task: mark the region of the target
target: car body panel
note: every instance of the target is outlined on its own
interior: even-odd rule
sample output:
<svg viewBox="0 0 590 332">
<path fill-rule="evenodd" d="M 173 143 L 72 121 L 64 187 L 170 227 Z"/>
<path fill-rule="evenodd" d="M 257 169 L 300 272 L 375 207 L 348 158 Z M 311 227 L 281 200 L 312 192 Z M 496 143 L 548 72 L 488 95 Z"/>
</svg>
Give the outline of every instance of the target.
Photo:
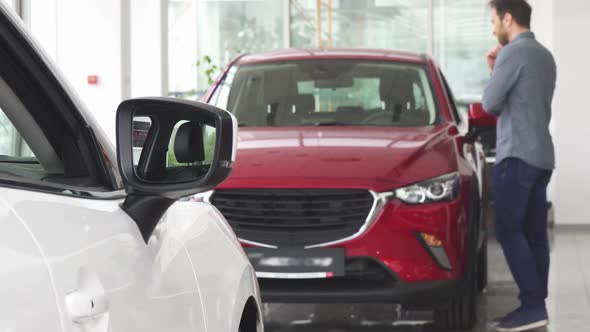
<svg viewBox="0 0 590 332">
<path fill-rule="evenodd" d="M 258 300 L 260 296 L 254 272 L 235 235 L 219 211 L 209 203 L 187 202 L 176 202 L 166 214 L 150 240 L 150 245 L 155 242 L 164 244 L 182 251 L 188 256 L 195 278 L 195 287 L 200 295 L 200 301 L 206 322 L 206 331 L 238 331 L 239 323 L 244 306 L 250 297 Z M 163 252 L 158 255 L 164 257 L 170 254 Z M 178 310 L 176 306 L 172 310 Z"/>
<path fill-rule="evenodd" d="M 4 218 L 3 228 L 8 231 L 15 227 L 7 224 L 21 220 L 33 234 L 28 239 L 25 227 L 20 227 L 22 242 L 8 241 L 3 243 L 29 244 L 25 251 L 37 252 L 37 258 L 23 260 L 20 264 L 31 261 L 30 266 L 25 271 L 35 268 L 35 284 L 45 280 L 34 294 L 25 289 L 24 294 L 36 295 L 46 320 L 55 320 L 58 311 L 65 330 L 74 330 L 79 326 L 69 317 L 65 302 L 66 296 L 80 287 L 79 270 L 86 270 L 100 281 L 109 304 L 107 328 L 111 331 L 137 330 L 148 331 L 237 331 L 243 309 L 249 298 L 259 299 L 255 275 L 234 234 L 214 207 L 206 203 L 178 202 L 168 211 L 147 246 L 144 242 L 135 224 L 119 207 L 120 200 L 96 200 L 76 198 L 11 189 L 0 188 L 0 196 L 5 199 L 1 206 L 11 218 Z M 25 309 L 14 305 L 14 297 L 3 297 L 4 306 Z M 19 251 L 17 246 L 5 245 L 6 254 Z M 19 313 L 22 319 L 35 310 L 27 307 L 27 311 Z M 17 320 L 5 327 L 15 328 L 23 322 Z M 16 280 L 31 282 L 20 272 Z M 40 249 L 35 248 L 32 237 L 38 242 Z M 232 319 L 228 319 L 229 312 L 233 314 Z M 49 302 L 54 311 L 47 308 Z M 2 317 L 10 311 L 3 311 Z"/>
<path fill-rule="evenodd" d="M 418 128 L 332 127 L 287 127 L 265 128 L 241 128 L 239 133 L 237 163 L 239 163 L 229 180 L 217 188 L 246 187 L 248 179 L 255 179 L 259 185 L 266 187 L 276 185 L 295 188 L 309 186 L 313 188 L 326 186 L 325 181 L 339 182 L 342 187 L 355 188 L 359 186 L 379 192 L 386 191 L 451 172 L 456 168 L 457 161 L 447 157 L 455 150 L 448 134 L 448 127 L 444 125 Z M 437 169 L 428 166 L 437 163 Z M 277 178 L 282 179 L 279 184 Z"/>
<path fill-rule="evenodd" d="M 0 299 L 0 329 L 8 331 L 34 331 L 42 327 L 47 330 L 61 331 L 63 322 L 57 303 L 52 281 L 53 277 L 48 268 L 41 248 L 30 232 L 29 228 L 10 207 L 0 194 L 0 261 L 2 261 L 0 276 L 1 284 L 9 286 L 2 288 Z"/>
<path fill-rule="evenodd" d="M 385 49 L 366 49 L 344 48 L 318 49 L 314 48 L 300 49 L 293 48 L 280 50 L 264 53 L 252 54 L 248 54 L 242 57 L 238 60 L 237 65 L 267 62 L 274 62 L 312 59 L 357 59 L 381 61 L 391 61 L 409 63 L 423 63 L 424 60 L 422 56 L 413 53 L 389 50 Z"/>
</svg>

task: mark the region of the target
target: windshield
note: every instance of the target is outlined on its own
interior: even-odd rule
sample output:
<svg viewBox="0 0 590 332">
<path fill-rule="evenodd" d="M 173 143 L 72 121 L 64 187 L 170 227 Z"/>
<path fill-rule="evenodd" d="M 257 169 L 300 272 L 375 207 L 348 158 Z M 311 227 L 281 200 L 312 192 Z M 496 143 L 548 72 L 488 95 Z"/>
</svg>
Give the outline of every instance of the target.
<svg viewBox="0 0 590 332">
<path fill-rule="evenodd" d="M 210 102 L 233 113 L 238 120 L 240 126 L 351 126 L 426 126 L 435 124 L 439 118 L 427 74 L 423 67 L 418 65 L 360 60 L 306 60 L 242 65 L 232 67 L 215 92 Z"/>
</svg>

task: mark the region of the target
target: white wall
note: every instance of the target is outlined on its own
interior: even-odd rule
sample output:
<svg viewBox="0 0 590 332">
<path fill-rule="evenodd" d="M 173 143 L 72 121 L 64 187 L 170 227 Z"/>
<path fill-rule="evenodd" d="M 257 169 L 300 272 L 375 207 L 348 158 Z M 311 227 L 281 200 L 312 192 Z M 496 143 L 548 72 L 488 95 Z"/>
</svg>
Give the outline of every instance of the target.
<svg viewBox="0 0 590 332">
<path fill-rule="evenodd" d="M 558 75 L 556 92 L 553 107 L 552 131 L 556 150 L 556 160 L 557 164 L 553 179 L 549 189 L 549 197 L 555 204 L 555 220 L 557 224 L 590 224 L 590 212 L 587 201 L 590 196 L 590 175 L 587 171 L 590 160 L 590 154 L 585 143 L 587 131 L 587 125 L 590 121 L 590 111 L 585 108 L 589 88 L 584 84 L 585 78 L 590 76 L 590 66 L 583 65 L 587 60 L 587 54 L 590 54 L 590 43 L 585 42 L 583 36 L 590 31 L 590 22 L 587 18 L 590 13 L 590 2 L 586 0 L 529 0 L 533 8 L 533 30 L 537 33 L 537 38 L 553 52 L 557 63 Z"/>
<path fill-rule="evenodd" d="M 550 50 L 552 52 L 554 52 L 554 0 L 529 0 L 530 5 L 533 7 L 533 13 L 531 27 L 535 33 L 537 40 Z M 556 186 L 558 174 L 555 174 L 548 188 L 548 200 L 556 204 L 557 196 L 557 190 Z M 550 126 L 551 132 L 554 137 L 556 137 L 555 116 Z"/>
<path fill-rule="evenodd" d="M 117 106 L 122 100 L 132 97 L 155 96 L 165 95 L 167 90 L 165 57 L 168 47 L 162 47 L 162 13 L 162 4 L 168 4 L 163 0 L 30 0 L 30 27 L 34 35 L 57 64 L 81 98 L 104 128 L 115 144 L 115 118 Z M 90 85 L 87 81 L 87 75 L 98 75 L 98 84 Z"/>
<path fill-rule="evenodd" d="M 556 223 L 566 223 L 585 224 L 590 223 L 590 211 L 588 201 L 590 197 L 590 148 L 587 142 L 589 133 L 587 129 L 590 122 L 590 111 L 587 107 L 588 103 L 589 87 L 585 82 L 590 75 L 590 67 L 587 63 L 590 52 L 590 44 L 585 37 L 590 31 L 590 2 L 586 0 L 554 0 L 554 52 L 558 66 L 558 76 L 556 98 L 554 106 L 556 136 L 555 134 L 557 164 L 556 177 Z"/>
<path fill-rule="evenodd" d="M 30 26 L 35 36 L 57 63 L 59 67 L 66 77 L 114 142 L 115 136 L 115 120 L 116 108 L 123 98 L 129 84 L 128 77 L 129 68 L 125 66 L 122 44 L 123 32 L 121 22 L 123 6 L 127 0 L 31 0 L 30 13 Z M 98 85 L 88 85 L 87 80 L 87 75 L 98 75 Z"/>
<path fill-rule="evenodd" d="M 31 0 L 30 13 L 29 12 L 30 19 L 29 26 L 35 37 L 40 43 L 43 48 L 55 62 L 57 58 L 57 0 Z"/>
<path fill-rule="evenodd" d="M 554 43 L 554 0 L 528 0 L 529 4 L 533 7 L 532 29 L 535 33 L 538 40 L 549 49 L 553 51 Z"/>
</svg>

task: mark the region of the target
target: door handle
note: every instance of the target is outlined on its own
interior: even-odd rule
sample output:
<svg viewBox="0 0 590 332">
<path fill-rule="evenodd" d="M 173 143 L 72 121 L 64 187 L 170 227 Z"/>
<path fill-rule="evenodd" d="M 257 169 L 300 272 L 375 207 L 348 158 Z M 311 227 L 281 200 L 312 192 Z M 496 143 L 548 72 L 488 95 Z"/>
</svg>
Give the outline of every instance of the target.
<svg viewBox="0 0 590 332">
<path fill-rule="evenodd" d="M 82 324 L 105 314 L 108 312 L 108 306 L 104 296 L 94 297 L 86 291 L 75 291 L 66 295 L 65 302 L 67 311 L 72 320 L 76 323 Z"/>
<path fill-rule="evenodd" d="M 108 316 L 109 305 L 105 293 L 105 291 L 97 276 L 90 272 L 85 268 L 80 268 L 78 275 L 78 289 L 69 293 L 65 297 L 65 307 L 68 314 L 72 321 L 78 324 L 83 324 L 96 321 L 103 317 Z"/>
</svg>

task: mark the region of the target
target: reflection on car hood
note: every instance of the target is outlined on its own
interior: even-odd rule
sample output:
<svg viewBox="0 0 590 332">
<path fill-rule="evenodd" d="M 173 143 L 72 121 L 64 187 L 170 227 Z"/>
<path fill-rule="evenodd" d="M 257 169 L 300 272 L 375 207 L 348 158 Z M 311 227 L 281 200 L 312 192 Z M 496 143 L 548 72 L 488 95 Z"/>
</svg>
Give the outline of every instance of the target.
<svg viewBox="0 0 590 332">
<path fill-rule="evenodd" d="M 308 188 L 329 187 L 366 188 L 377 190 L 400 186 L 450 172 L 455 169 L 454 147 L 446 126 L 434 126 L 430 127 L 312 127 L 240 128 L 236 163 L 232 176 L 219 187 L 236 187 Z"/>
</svg>

